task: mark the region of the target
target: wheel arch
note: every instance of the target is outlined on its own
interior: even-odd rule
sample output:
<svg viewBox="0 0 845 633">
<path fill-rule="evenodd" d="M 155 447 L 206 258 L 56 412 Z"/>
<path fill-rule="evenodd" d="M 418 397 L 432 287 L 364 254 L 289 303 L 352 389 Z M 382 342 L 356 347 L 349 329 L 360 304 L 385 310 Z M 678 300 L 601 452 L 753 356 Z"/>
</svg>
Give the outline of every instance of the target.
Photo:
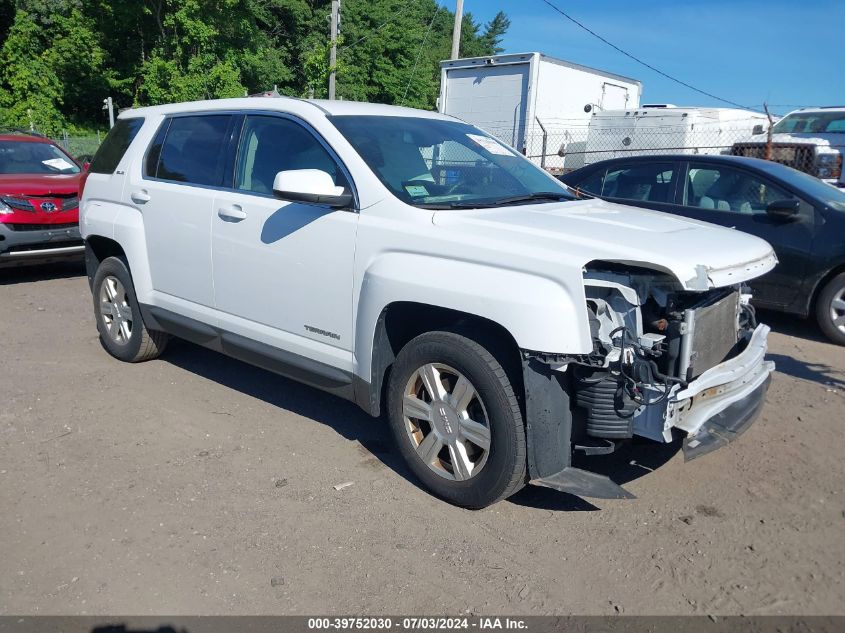
<svg viewBox="0 0 845 633">
<path fill-rule="evenodd" d="M 823 275 L 819 279 L 816 283 L 810 296 L 809 302 L 806 307 L 806 314 L 812 315 L 815 311 L 819 295 L 822 291 L 833 278 L 842 273 L 845 273 L 845 262 L 842 262 L 834 266 Z"/>
<path fill-rule="evenodd" d="M 85 257 L 86 271 L 89 287 L 93 287 L 93 282 L 97 269 L 102 261 L 109 257 L 116 256 L 121 256 L 125 257 L 125 252 L 119 243 L 113 239 L 96 234 L 90 235 L 85 239 Z"/>
<path fill-rule="evenodd" d="M 89 205 L 84 212 L 85 222 L 83 231 L 86 245 L 86 265 L 90 284 L 98 264 L 108 256 L 119 255 L 124 257 L 128 265 L 138 299 L 143 304 L 149 303 L 152 286 L 146 243 L 146 234 L 142 215 L 136 209 L 122 205 Z"/>
<path fill-rule="evenodd" d="M 488 318 L 455 309 L 411 301 L 395 301 L 385 306 L 377 318 L 373 337 L 369 381 L 361 380 L 356 381 L 355 398 L 359 405 L 374 416 L 379 416 L 386 396 L 385 391 L 393 363 L 400 350 L 415 337 L 430 331 L 449 331 L 458 332 L 485 346 L 497 359 L 508 374 L 517 397 L 522 402 L 522 378 L 520 350 L 512 333 L 502 325 Z"/>
</svg>

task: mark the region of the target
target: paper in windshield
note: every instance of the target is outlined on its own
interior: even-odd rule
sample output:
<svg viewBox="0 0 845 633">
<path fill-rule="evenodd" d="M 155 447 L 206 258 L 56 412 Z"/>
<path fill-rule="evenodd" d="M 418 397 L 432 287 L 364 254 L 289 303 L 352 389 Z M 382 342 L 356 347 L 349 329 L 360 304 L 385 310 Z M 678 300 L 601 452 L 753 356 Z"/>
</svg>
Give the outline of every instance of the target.
<svg viewBox="0 0 845 633">
<path fill-rule="evenodd" d="M 511 151 L 497 141 L 491 138 L 485 136 L 473 134 L 467 134 L 468 138 L 485 149 L 492 154 L 499 155 L 511 156 L 513 155 Z"/>
<path fill-rule="evenodd" d="M 73 165 L 68 161 L 62 158 L 55 158 L 42 161 L 43 164 L 51 168 L 59 170 L 63 170 L 72 169 Z"/>
</svg>

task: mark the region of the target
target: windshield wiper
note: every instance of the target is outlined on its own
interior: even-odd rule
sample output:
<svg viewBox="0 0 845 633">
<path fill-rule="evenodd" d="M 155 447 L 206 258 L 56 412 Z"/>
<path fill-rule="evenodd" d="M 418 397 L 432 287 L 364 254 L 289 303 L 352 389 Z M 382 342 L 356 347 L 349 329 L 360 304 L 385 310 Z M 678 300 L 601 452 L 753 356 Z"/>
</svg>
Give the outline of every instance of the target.
<svg viewBox="0 0 845 633">
<path fill-rule="evenodd" d="M 488 203 L 492 205 L 513 204 L 523 202 L 539 201 L 544 200 L 550 201 L 569 200 L 573 199 L 570 193 L 564 192 L 536 192 L 529 194 L 512 196 L 497 199 Z"/>
<path fill-rule="evenodd" d="M 535 192 L 535 193 L 512 196 L 495 199 L 472 200 L 431 203 L 414 203 L 416 207 L 434 210 L 488 208 L 504 205 L 526 202 L 543 200 L 547 201 L 566 200 L 573 200 L 572 195 L 566 192 Z"/>
</svg>

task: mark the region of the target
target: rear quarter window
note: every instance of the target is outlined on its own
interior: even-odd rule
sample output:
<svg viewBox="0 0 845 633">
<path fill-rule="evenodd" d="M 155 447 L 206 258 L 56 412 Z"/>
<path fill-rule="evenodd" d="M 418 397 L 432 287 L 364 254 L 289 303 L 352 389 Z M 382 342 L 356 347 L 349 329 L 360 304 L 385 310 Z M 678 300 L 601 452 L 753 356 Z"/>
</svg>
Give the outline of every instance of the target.
<svg viewBox="0 0 845 633">
<path fill-rule="evenodd" d="M 94 156 L 88 170 L 93 173 L 113 174 L 131 143 L 143 125 L 144 118 L 129 118 L 118 120 L 108 134 Z"/>
</svg>

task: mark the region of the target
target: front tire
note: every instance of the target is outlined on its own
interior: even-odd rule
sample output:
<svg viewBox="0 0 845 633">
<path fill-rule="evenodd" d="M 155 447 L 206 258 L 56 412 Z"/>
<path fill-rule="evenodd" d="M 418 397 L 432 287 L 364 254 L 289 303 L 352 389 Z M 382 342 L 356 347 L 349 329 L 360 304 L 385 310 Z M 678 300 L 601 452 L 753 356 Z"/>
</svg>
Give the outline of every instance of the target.
<svg viewBox="0 0 845 633">
<path fill-rule="evenodd" d="M 451 332 L 429 332 L 414 338 L 399 353 L 393 367 L 388 387 L 388 415 L 391 428 L 401 454 L 415 475 L 435 495 L 458 506 L 475 509 L 483 508 L 513 494 L 526 484 L 526 444 L 523 420 L 517 399 L 507 374 L 497 359 L 481 344 L 460 334 Z"/>
<path fill-rule="evenodd" d="M 92 286 L 95 317 L 102 345 L 113 357 L 126 362 L 140 362 L 157 358 L 165 349 L 169 336 L 164 332 L 148 330 L 144 324 L 129 270 L 125 261 L 118 257 L 108 257 L 100 263 L 95 274 Z"/>
<path fill-rule="evenodd" d="M 840 345 L 845 345 L 845 273 L 840 273 L 827 283 L 820 293 L 816 303 L 816 317 L 819 325 L 825 335 L 832 341 Z"/>
</svg>

